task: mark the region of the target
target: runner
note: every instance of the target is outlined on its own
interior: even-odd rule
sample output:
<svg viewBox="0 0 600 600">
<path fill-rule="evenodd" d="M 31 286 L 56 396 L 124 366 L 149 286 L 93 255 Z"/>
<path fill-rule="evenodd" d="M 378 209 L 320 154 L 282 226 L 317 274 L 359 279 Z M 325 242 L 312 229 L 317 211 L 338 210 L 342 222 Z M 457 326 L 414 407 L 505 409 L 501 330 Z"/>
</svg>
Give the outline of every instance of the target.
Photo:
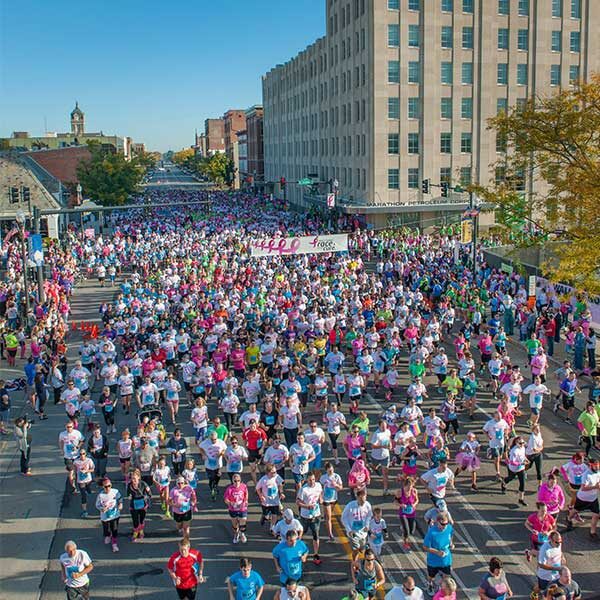
<svg viewBox="0 0 600 600">
<path fill-rule="evenodd" d="M 263 594 L 265 583 L 260 574 L 252 568 L 252 561 L 248 558 L 244 557 L 240 559 L 240 570 L 228 577 L 227 581 L 229 600 L 261 600 Z"/>
<path fill-rule="evenodd" d="M 118 527 L 120 515 L 122 508 L 122 497 L 120 492 L 113 487 L 110 479 L 104 478 L 102 482 L 102 491 L 98 494 L 96 502 L 96 507 L 100 512 L 100 520 L 102 524 L 105 544 L 111 544 L 112 552 L 118 552 L 119 548 L 117 543 L 118 535 Z"/>
<path fill-rule="evenodd" d="M 233 535 L 233 543 L 236 544 L 240 542 L 245 543 L 247 542 L 246 532 L 247 526 L 248 498 L 248 490 L 246 484 L 242 483 L 240 474 L 235 472 L 232 476 L 232 483 L 225 489 L 224 496 L 224 501 L 228 508 L 229 514 L 231 520 Z"/>
<path fill-rule="evenodd" d="M 60 555 L 59 560 L 61 567 L 63 581 L 67 597 L 67 600 L 89 600 L 89 573 L 93 570 L 94 566 L 87 552 L 79 549 L 74 541 L 68 541 L 65 545 L 65 553 Z"/>
<path fill-rule="evenodd" d="M 72 422 L 68 422 L 65 426 L 65 430 L 59 434 L 58 441 L 61 454 L 62 453 L 65 466 L 68 476 L 67 480 L 71 490 L 76 492 L 76 487 L 74 479 L 74 461 L 79 455 L 79 449 L 83 446 L 84 440 L 83 435 L 74 426 Z"/>
<path fill-rule="evenodd" d="M 179 550 L 173 553 L 169 559 L 167 567 L 178 596 L 179 600 L 195 600 L 197 591 L 197 586 L 205 581 L 203 576 L 204 562 L 202 555 L 199 551 L 191 548 L 190 542 L 186 537 L 179 542 Z"/>
</svg>

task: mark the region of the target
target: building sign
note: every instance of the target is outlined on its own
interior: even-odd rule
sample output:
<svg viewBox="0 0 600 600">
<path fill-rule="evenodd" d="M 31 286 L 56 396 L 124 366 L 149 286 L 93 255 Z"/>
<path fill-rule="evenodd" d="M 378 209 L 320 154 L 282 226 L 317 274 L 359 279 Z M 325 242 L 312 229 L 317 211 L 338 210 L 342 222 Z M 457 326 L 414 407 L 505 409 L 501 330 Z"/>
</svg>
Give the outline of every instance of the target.
<svg viewBox="0 0 600 600">
<path fill-rule="evenodd" d="M 29 262 L 37 267 L 43 266 L 44 262 L 43 242 L 40 234 L 32 234 L 28 237 L 29 253 Z"/>
<path fill-rule="evenodd" d="M 472 223 L 471 219 L 465 219 L 461 221 L 461 244 L 470 244 L 472 241 Z"/>
<path fill-rule="evenodd" d="M 257 240 L 253 240 L 250 244 L 250 251 L 252 257 L 294 255 L 316 253 L 343 252 L 348 250 L 348 234 L 336 234 L 334 235 L 310 236 L 279 238 L 270 238 Z"/>
<path fill-rule="evenodd" d="M 335 206 L 335 195 L 334 193 L 331 193 L 327 194 L 327 207 L 331 209 L 333 209 Z"/>
</svg>

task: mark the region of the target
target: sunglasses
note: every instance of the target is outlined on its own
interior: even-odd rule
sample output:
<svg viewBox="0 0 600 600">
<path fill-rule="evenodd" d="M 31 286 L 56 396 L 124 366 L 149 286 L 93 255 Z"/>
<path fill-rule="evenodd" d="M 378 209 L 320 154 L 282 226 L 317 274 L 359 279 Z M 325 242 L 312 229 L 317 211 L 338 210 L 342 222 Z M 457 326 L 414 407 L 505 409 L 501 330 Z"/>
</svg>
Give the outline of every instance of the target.
<svg viewBox="0 0 600 600">
<path fill-rule="evenodd" d="M 415 589 L 415 587 L 410 588 L 406 586 L 403 585 L 403 587 L 404 591 L 408 593 L 412 593 Z"/>
<path fill-rule="evenodd" d="M 103 487 L 104 489 L 108 489 L 112 487 L 112 485 L 104 485 Z"/>
</svg>

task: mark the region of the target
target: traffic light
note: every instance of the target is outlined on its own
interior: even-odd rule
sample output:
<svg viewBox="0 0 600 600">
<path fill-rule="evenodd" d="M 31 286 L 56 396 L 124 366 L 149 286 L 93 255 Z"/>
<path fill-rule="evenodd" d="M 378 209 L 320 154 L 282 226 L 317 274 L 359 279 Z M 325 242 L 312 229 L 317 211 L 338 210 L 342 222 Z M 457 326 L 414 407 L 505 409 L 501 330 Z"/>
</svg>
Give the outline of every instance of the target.
<svg viewBox="0 0 600 600">
<path fill-rule="evenodd" d="M 30 202 L 31 198 L 30 193 L 30 189 L 29 187 L 23 186 L 21 191 L 22 197 L 22 201 L 28 203 Z"/>
<path fill-rule="evenodd" d="M 285 177 L 282 176 L 280 179 L 280 183 L 281 189 L 285 189 L 286 185 L 286 181 Z"/>
<path fill-rule="evenodd" d="M 423 179 L 422 182 L 422 193 L 425 194 L 429 194 L 430 192 L 430 180 L 428 179 Z"/>
<path fill-rule="evenodd" d="M 449 185 L 447 182 L 443 182 L 440 184 L 441 190 L 441 196 L 447 199 L 449 190 Z"/>
<path fill-rule="evenodd" d="M 20 199 L 19 194 L 19 188 L 17 187 L 11 187 L 10 190 L 10 202 L 13 203 L 19 203 Z"/>
</svg>

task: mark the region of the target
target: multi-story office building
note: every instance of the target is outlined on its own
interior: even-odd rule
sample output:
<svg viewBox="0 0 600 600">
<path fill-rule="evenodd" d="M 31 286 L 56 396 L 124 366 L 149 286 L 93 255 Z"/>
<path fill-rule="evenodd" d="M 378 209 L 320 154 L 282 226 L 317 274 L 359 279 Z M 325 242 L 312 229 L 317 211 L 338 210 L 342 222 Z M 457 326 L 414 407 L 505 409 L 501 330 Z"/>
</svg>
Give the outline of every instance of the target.
<svg viewBox="0 0 600 600">
<path fill-rule="evenodd" d="M 504 147 L 487 128 L 487 119 L 527 98 L 549 94 L 600 69 L 600 37 L 592 33 L 600 27 L 600 0 L 326 0 L 326 34 L 287 63 L 275 67 L 263 77 L 265 178 L 272 181 L 284 176 L 290 182 L 311 174 L 323 181 L 338 179 L 340 197 L 364 204 L 407 203 L 422 201 L 421 181 L 429 178 L 434 185 L 445 180 L 453 184 L 490 181 L 490 167 Z M 299 204 L 309 201 L 297 185 L 288 185 L 288 197 Z M 433 198 L 439 195 L 439 188 L 432 187 Z"/>
<path fill-rule="evenodd" d="M 246 110 L 247 147 L 248 175 L 252 177 L 252 182 L 256 185 L 264 180 L 264 161 L 263 138 L 263 107 L 259 105 L 255 105 Z"/>
</svg>

